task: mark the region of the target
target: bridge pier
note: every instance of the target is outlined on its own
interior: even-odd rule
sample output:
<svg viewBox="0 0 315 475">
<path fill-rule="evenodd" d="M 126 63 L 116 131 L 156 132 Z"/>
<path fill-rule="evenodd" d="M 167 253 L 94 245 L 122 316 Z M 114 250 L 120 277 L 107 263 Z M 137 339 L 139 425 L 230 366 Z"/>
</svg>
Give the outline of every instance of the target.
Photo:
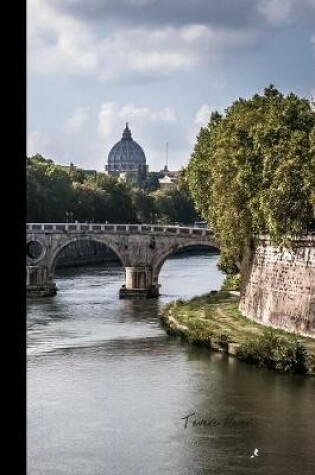
<svg viewBox="0 0 315 475">
<path fill-rule="evenodd" d="M 27 296 L 43 296 L 43 297 L 56 295 L 57 291 L 56 285 L 53 281 L 48 269 L 46 266 L 26 266 L 26 288 Z"/>
<path fill-rule="evenodd" d="M 152 268 L 149 266 L 135 266 L 133 267 L 125 267 L 125 273 L 126 277 L 125 284 L 121 288 L 119 292 L 119 298 L 147 298 L 158 297 L 159 293 L 159 285 L 153 284 L 152 277 Z"/>
</svg>

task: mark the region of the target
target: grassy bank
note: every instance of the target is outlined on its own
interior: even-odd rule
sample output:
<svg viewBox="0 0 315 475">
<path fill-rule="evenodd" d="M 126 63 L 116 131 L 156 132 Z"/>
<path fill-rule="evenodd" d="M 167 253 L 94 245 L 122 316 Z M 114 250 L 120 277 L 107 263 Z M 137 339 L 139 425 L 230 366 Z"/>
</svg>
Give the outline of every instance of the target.
<svg viewBox="0 0 315 475">
<path fill-rule="evenodd" d="M 250 320 L 243 316 L 238 309 L 238 297 L 226 291 L 220 291 L 207 294 L 187 301 L 179 300 L 167 304 L 163 309 L 161 319 L 168 333 L 174 336 L 178 336 L 190 343 L 233 355 L 244 361 L 268 368 L 280 371 L 304 374 L 314 372 L 315 362 L 315 341 L 309 338 L 298 337 L 282 330 L 271 329 Z"/>
</svg>

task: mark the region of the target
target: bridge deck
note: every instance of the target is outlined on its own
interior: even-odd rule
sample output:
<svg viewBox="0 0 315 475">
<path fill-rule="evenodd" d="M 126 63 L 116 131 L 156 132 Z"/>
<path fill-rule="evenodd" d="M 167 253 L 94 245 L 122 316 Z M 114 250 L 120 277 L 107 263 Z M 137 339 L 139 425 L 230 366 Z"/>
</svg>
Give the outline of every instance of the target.
<svg viewBox="0 0 315 475">
<path fill-rule="evenodd" d="M 78 223 L 27 223 L 27 232 L 45 233 L 45 234 L 62 232 L 73 233 L 89 232 L 90 233 L 112 233 L 119 234 L 123 233 L 130 234 L 134 233 L 137 234 L 178 234 L 185 235 L 189 234 L 196 235 L 213 235 L 213 233 L 210 229 L 194 227 L 174 226 L 166 226 L 146 224 L 112 224 Z"/>
</svg>

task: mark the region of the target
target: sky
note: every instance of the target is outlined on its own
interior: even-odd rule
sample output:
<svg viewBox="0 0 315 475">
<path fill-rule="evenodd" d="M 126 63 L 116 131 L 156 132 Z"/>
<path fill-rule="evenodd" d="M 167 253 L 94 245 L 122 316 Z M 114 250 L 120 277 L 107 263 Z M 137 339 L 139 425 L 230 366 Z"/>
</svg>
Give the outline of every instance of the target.
<svg viewBox="0 0 315 475">
<path fill-rule="evenodd" d="M 120 139 L 127 120 L 134 138 L 144 149 L 150 170 L 159 171 L 164 167 L 166 160 L 166 143 L 168 143 L 168 161 L 170 170 L 177 170 L 187 164 L 200 128 L 207 124 L 211 112 L 217 110 L 222 112 L 240 97 L 246 98 L 262 91 L 271 83 L 284 93 L 293 92 L 308 99 L 315 96 L 315 0 L 49 0 L 27 0 L 27 156 L 41 154 L 57 163 L 67 165 L 71 163 L 86 169 L 104 170 L 110 148 Z"/>
</svg>

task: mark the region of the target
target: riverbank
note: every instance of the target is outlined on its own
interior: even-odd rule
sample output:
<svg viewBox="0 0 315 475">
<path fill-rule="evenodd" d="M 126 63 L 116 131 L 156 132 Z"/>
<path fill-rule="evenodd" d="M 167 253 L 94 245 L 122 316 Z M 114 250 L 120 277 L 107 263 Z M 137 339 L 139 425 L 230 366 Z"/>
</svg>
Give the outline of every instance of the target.
<svg viewBox="0 0 315 475">
<path fill-rule="evenodd" d="M 236 357 L 242 360 L 259 366 L 286 372 L 315 375 L 315 341 L 310 338 L 300 337 L 278 329 L 271 329 L 244 317 L 238 310 L 239 296 L 227 291 L 220 291 L 207 294 L 187 301 L 179 300 L 167 304 L 162 311 L 161 320 L 166 330 L 169 335 L 179 337 L 192 344 L 206 347 L 212 350 L 223 352 Z"/>
</svg>

